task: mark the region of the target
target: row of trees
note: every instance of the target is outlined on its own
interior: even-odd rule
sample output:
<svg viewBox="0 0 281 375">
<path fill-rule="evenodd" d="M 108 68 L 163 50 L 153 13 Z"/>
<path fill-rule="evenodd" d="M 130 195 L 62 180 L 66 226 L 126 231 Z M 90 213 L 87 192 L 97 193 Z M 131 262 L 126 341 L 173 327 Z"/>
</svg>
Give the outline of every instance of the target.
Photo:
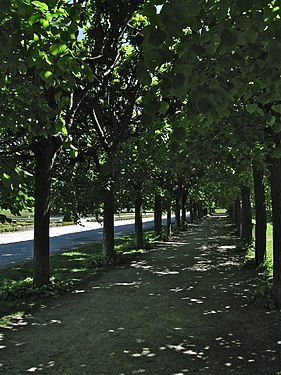
<svg viewBox="0 0 281 375">
<path fill-rule="evenodd" d="M 254 187 L 256 214 L 256 265 L 265 260 L 265 212 L 264 181 L 271 188 L 274 235 L 274 265 L 273 292 L 281 306 L 281 205 L 280 177 L 281 139 L 280 135 L 281 95 L 280 89 L 281 43 L 280 1 L 208 0 L 178 0 L 82 1 L 35 1 L 3 0 L 1 5 L 0 38 L 0 114 L 0 173 L 1 181 L 0 206 L 16 211 L 35 205 L 35 223 L 34 244 L 35 264 L 34 283 L 39 286 L 48 282 L 50 199 L 53 209 L 73 210 L 77 215 L 97 211 L 103 206 L 104 234 L 104 255 L 114 257 L 113 214 L 117 208 L 134 207 L 136 215 L 136 245 L 143 246 L 141 215 L 142 205 L 151 206 L 155 203 L 156 233 L 161 229 L 161 210 L 167 211 L 169 229 L 171 210 L 175 210 L 177 226 L 184 220 L 187 204 L 194 218 L 204 213 L 204 207 L 226 206 L 240 229 L 239 199 L 242 200 L 243 238 L 250 243 L 250 206 L 249 189 Z"/>
</svg>

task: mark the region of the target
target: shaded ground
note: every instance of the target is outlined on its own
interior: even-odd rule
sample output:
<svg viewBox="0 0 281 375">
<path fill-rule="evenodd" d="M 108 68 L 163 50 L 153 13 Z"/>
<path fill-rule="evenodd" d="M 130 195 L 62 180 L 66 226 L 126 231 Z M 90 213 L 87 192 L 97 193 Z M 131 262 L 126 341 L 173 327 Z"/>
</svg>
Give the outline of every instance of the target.
<svg viewBox="0 0 281 375">
<path fill-rule="evenodd" d="M 229 236 L 232 228 L 224 217 L 215 216 L 184 233 L 172 243 L 166 244 L 127 265 L 105 272 L 82 289 L 44 307 L 10 330 L 3 330 L 0 339 L 0 372 L 10 375 L 33 373 L 59 375 L 139 374 L 156 375 L 203 373 L 210 375 L 224 374 L 271 375 L 281 372 L 281 314 L 260 309 L 249 303 L 253 280 L 253 271 L 247 271 L 241 265 L 241 255 L 236 252 L 233 237 Z"/>
</svg>

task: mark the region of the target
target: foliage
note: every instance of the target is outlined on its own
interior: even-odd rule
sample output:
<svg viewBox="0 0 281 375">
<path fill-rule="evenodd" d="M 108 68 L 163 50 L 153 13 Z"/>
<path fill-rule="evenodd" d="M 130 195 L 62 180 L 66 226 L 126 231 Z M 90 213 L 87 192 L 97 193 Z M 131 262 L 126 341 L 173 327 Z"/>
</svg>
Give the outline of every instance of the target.
<svg viewBox="0 0 281 375">
<path fill-rule="evenodd" d="M 259 307 L 263 307 L 270 310 L 275 310 L 276 308 L 276 303 L 274 297 L 272 293 L 272 284 L 264 284 L 261 286 L 254 292 L 253 297 L 254 303 Z"/>
<path fill-rule="evenodd" d="M 70 281 L 58 280 L 51 278 L 50 283 L 39 288 L 34 286 L 31 278 L 27 278 L 21 281 L 9 280 L 4 280 L 1 286 L 0 295 L 0 299 L 4 301 L 11 302 L 17 300 L 23 300 L 28 303 L 32 302 L 39 299 L 41 300 L 47 298 L 53 297 L 57 297 L 62 294 L 71 290 L 74 284 Z"/>
</svg>

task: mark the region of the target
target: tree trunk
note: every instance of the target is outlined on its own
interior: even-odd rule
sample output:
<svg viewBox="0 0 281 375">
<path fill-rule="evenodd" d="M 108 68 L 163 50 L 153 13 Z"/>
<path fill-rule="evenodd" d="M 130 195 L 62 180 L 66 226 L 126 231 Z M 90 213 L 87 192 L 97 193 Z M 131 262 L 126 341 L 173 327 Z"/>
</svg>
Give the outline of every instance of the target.
<svg viewBox="0 0 281 375">
<path fill-rule="evenodd" d="M 238 236 L 242 235 L 241 234 L 241 209 L 240 200 L 238 197 L 235 202 L 235 211 L 234 209 L 235 215 L 235 222 L 237 230 Z"/>
<path fill-rule="evenodd" d="M 257 167 L 253 166 L 254 187 L 255 197 L 255 210 L 256 214 L 255 237 L 255 255 L 256 267 L 265 262 L 266 257 L 266 231 L 267 229 L 266 214 L 265 193 L 263 181 L 263 171 L 258 169 Z"/>
<path fill-rule="evenodd" d="M 234 221 L 234 207 L 232 206 L 231 205 L 228 209 L 228 213 L 230 220 Z"/>
<path fill-rule="evenodd" d="M 194 213 L 194 221 L 196 221 L 200 220 L 199 204 L 197 201 L 193 203 Z"/>
<path fill-rule="evenodd" d="M 182 203 L 181 201 L 182 207 L 182 215 L 181 220 L 182 226 L 185 226 L 186 222 L 186 208 L 187 196 L 187 192 L 184 192 L 182 195 Z"/>
<path fill-rule="evenodd" d="M 180 216 L 180 200 L 181 202 L 180 196 L 178 193 L 176 196 L 175 214 L 175 221 L 177 229 L 180 229 L 180 223 L 181 225 Z"/>
<path fill-rule="evenodd" d="M 142 189 L 143 185 L 141 181 L 135 185 L 135 242 L 136 248 L 140 249 L 144 247 L 143 233 L 142 214 Z"/>
<path fill-rule="evenodd" d="M 171 208 L 169 204 L 169 207 L 167 209 L 167 217 L 166 232 L 169 237 L 171 233 Z"/>
<path fill-rule="evenodd" d="M 104 191 L 104 201 L 103 224 L 103 247 L 102 252 L 103 256 L 114 259 L 116 255 L 115 253 L 114 244 L 114 193 L 112 185 L 109 189 Z"/>
<path fill-rule="evenodd" d="M 194 205 L 193 201 L 190 201 L 190 220 L 192 224 L 194 221 Z"/>
<path fill-rule="evenodd" d="M 252 240 L 252 216 L 251 209 L 250 192 L 250 188 L 246 186 L 241 187 L 242 205 L 242 237 L 245 241 L 247 244 L 251 244 Z"/>
<path fill-rule="evenodd" d="M 34 269 L 33 282 L 36 287 L 40 287 L 49 283 L 50 274 L 49 265 L 49 230 L 50 208 L 50 196 L 51 174 L 57 150 L 55 142 L 52 138 L 39 138 L 34 141 L 35 167 L 35 202 L 34 225 Z"/>
<path fill-rule="evenodd" d="M 155 198 L 154 217 L 154 230 L 155 236 L 157 236 L 161 235 L 162 225 L 162 202 L 161 195 L 157 194 L 155 194 Z"/>
<path fill-rule="evenodd" d="M 271 184 L 272 211 L 273 228 L 273 293 L 279 308 L 281 307 L 281 229 L 281 182 L 281 159 L 274 158 L 271 162 L 271 168 L 270 166 L 271 174 L 270 182 Z"/>
</svg>

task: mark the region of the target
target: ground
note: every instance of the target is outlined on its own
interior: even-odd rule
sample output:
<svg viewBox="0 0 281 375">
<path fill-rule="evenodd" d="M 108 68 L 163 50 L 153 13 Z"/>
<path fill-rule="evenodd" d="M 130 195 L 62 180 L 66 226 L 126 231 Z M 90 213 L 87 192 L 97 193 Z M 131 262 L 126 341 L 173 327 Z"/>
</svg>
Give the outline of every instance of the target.
<svg viewBox="0 0 281 375">
<path fill-rule="evenodd" d="M 11 329 L 2 331 L 0 346 L 0 372 L 9 375 L 34 373 L 38 374 L 71 375 L 127 374 L 168 375 L 200 373 L 211 375 L 225 374 L 266 375 L 281 374 L 281 314 L 277 311 L 269 311 L 255 306 L 251 301 L 251 296 L 256 284 L 255 271 L 244 268 L 242 256 L 235 247 L 235 238 L 232 233 L 233 228 L 225 217 L 214 216 L 191 228 L 172 241 L 162 245 L 128 264 L 109 270 L 104 270 L 86 286 L 45 306 Z"/>
</svg>

